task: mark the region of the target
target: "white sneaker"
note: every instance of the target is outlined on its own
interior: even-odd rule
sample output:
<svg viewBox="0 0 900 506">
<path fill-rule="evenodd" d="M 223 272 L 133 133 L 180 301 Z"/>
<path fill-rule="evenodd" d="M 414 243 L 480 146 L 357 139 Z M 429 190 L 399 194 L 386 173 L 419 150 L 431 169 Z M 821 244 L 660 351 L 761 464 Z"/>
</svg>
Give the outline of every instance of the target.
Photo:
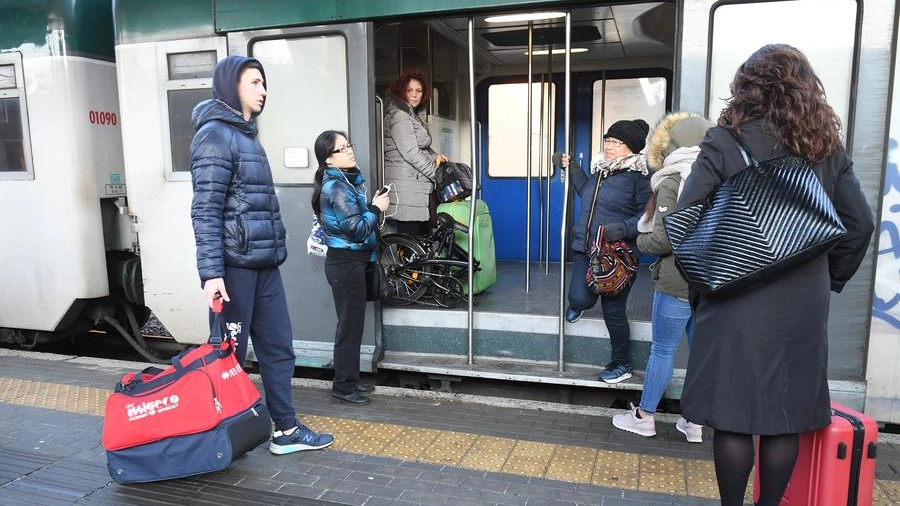
<svg viewBox="0 0 900 506">
<path fill-rule="evenodd" d="M 676 423 L 676 429 L 680 432 L 684 434 L 688 442 L 697 443 L 702 443 L 702 430 L 703 426 L 692 423 L 683 418 L 679 418 Z"/>
<path fill-rule="evenodd" d="M 613 425 L 617 428 L 643 436 L 648 437 L 655 436 L 656 434 L 654 417 L 651 415 L 646 415 L 640 419 L 638 416 L 638 408 L 631 404 L 630 410 L 626 413 L 613 416 L 612 421 Z"/>
</svg>

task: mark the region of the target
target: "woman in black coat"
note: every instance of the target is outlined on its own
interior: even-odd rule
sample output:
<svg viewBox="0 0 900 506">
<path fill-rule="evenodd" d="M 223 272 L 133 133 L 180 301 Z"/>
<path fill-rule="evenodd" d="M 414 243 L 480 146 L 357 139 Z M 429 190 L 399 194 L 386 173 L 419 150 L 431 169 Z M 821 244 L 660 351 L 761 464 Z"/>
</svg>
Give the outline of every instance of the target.
<svg viewBox="0 0 900 506">
<path fill-rule="evenodd" d="M 805 56 L 798 50 L 785 44 L 763 46 L 741 65 L 731 85 L 732 96 L 718 120 L 718 126 L 709 130 L 678 202 L 679 209 L 704 199 L 722 181 L 747 166 L 728 127 L 737 130 L 755 159 L 764 160 L 784 154 L 800 155 L 810 161 L 848 232 L 831 251 L 795 269 L 732 296 L 698 296 L 693 298 L 696 325 L 681 403 L 683 415 L 689 421 L 714 428 L 714 459 L 722 506 L 741 506 L 754 458 L 753 435 L 760 435 L 760 493 L 758 506 L 776 506 L 780 502 L 797 458 L 799 433 L 819 430 L 830 423 L 830 404 L 827 377 L 827 325 L 830 291 L 839 292 L 861 264 L 874 227 L 873 216 L 852 169 L 852 162 L 841 145 L 838 117 L 826 102 L 822 85 Z"/>
</svg>

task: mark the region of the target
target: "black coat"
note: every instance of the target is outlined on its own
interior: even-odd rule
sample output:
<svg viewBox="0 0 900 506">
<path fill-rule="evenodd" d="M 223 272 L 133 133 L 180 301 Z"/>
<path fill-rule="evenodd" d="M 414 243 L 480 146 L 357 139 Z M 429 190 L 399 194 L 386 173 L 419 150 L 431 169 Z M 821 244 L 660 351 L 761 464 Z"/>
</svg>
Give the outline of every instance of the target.
<svg viewBox="0 0 900 506">
<path fill-rule="evenodd" d="M 874 227 L 872 214 L 852 169 L 852 162 L 843 149 L 814 167 L 849 233 L 832 251 L 765 284 L 728 297 L 699 297 L 694 300 L 696 324 L 681 402 L 682 412 L 687 420 L 722 430 L 748 434 L 773 435 L 813 431 L 830 424 L 829 397 L 827 378 L 827 323 L 831 290 L 839 291 L 855 272 L 863 258 Z M 679 208 L 701 200 L 722 180 L 742 170 L 746 165 L 732 136 L 722 128 L 711 128 L 701 144 L 701 152 L 686 182 L 678 203 Z M 742 138 L 757 160 L 765 160 L 788 152 L 759 120 L 742 126 Z"/>
</svg>

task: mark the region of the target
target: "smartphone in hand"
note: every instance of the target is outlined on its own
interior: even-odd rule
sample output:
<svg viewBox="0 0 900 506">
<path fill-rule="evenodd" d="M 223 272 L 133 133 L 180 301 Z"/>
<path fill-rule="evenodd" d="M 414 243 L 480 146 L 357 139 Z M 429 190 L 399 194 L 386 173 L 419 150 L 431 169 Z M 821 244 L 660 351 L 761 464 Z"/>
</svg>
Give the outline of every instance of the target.
<svg viewBox="0 0 900 506">
<path fill-rule="evenodd" d="M 376 194 L 377 195 L 381 195 L 386 193 L 389 192 L 390 188 L 388 185 L 384 185 Z"/>
</svg>

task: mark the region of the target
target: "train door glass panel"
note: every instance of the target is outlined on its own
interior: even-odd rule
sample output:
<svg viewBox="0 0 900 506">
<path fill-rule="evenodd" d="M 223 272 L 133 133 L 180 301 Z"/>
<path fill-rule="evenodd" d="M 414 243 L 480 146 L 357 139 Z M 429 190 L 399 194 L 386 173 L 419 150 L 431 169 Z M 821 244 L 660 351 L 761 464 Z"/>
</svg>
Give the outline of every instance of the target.
<svg viewBox="0 0 900 506">
<path fill-rule="evenodd" d="M 523 178 L 527 176 L 526 140 L 527 136 L 527 119 L 528 83 L 523 83 L 492 84 L 488 90 L 488 149 L 487 172 L 490 177 L 501 178 Z M 533 178 L 539 176 L 542 169 L 540 146 L 554 145 L 552 140 L 552 116 L 546 109 L 546 104 L 555 104 L 556 85 L 544 86 L 544 100 L 543 129 L 541 125 L 541 83 L 532 83 L 532 114 L 531 133 L 532 151 L 531 170 Z M 548 136 L 551 140 L 548 145 Z"/>
<path fill-rule="evenodd" d="M 603 135 L 612 123 L 621 120 L 644 119 L 652 128 L 666 113 L 667 81 L 662 77 L 642 77 L 640 78 L 605 79 L 595 81 L 593 87 L 593 105 L 591 143 L 591 157 L 596 157 L 603 149 Z"/>
<path fill-rule="evenodd" d="M 212 98 L 212 78 L 216 63 L 225 56 L 224 38 L 217 37 L 197 40 L 161 43 L 158 50 L 158 64 L 164 79 L 162 83 L 164 95 L 162 102 L 162 116 L 164 137 L 168 137 L 168 143 L 164 143 L 165 149 L 165 170 L 167 181 L 190 181 L 190 144 L 195 133 L 191 119 L 193 108 L 201 101 Z"/>
<path fill-rule="evenodd" d="M 857 0 L 791 0 L 759 3 L 725 4 L 716 7 L 712 15 L 712 36 L 708 106 L 711 119 L 715 120 L 731 95 L 729 86 L 738 67 L 756 50 L 766 44 L 772 43 L 771 33 L 779 33 L 777 42 L 789 44 L 801 50 L 808 58 L 823 84 L 828 101 L 846 129 L 849 114 L 854 42 L 858 4 Z"/>
<path fill-rule="evenodd" d="M 20 56 L 17 52 L 8 54 L 0 54 L 0 180 L 33 180 L 33 172 L 28 131 L 24 82 Z"/>
<path fill-rule="evenodd" d="M 348 131 L 349 121 L 348 71 L 346 40 L 343 35 L 316 36 L 312 37 L 264 40 L 252 43 L 251 55 L 262 63 L 266 71 L 267 93 L 265 113 L 259 117 L 260 137 L 269 158 L 274 180 L 278 184 L 312 183 L 317 165 L 313 146 L 316 138 L 322 131 L 329 129 Z M 365 79 L 364 73 L 360 72 L 359 79 Z"/>
</svg>

